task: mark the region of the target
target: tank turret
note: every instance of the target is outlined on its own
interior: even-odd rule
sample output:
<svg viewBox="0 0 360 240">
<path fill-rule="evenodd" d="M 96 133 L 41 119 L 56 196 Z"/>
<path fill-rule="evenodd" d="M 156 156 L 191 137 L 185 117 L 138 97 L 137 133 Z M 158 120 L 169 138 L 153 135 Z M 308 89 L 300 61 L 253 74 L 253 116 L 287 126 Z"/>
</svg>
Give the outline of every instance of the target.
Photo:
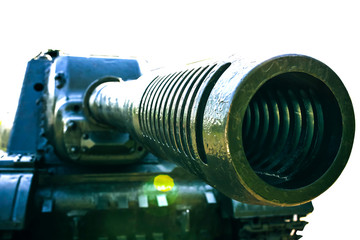
<svg viewBox="0 0 360 240">
<path fill-rule="evenodd" d="M 234 56 L 221 61 L 202 61 L 174 69 L 163 69 L 142 73 L 139 62 L 133 59 L 102 57 L 88 58 L 62 55 L 57 51 L 50 51 L 29 62 L 16 117 L 7 152 L 0 161 L 3 167 L 0 173 L 1 196 L 5 196 L 0 208 L 9 210 L 0 212 L 0 232 L 10 239 L 230 239 L 252 239 L 258 237 L 273 239 L 298 239 L 297 230 L 302 230 L 306 223 L 299 219 L 312 211 L 311 200 L 327 190 L 337 179 L 346 165 L 351 151 L 354 135 L 354 114 L 350 98 L 339 77 L 326 64 L 307 56 L 291 54 L 255 61 Z"/>
</svg>

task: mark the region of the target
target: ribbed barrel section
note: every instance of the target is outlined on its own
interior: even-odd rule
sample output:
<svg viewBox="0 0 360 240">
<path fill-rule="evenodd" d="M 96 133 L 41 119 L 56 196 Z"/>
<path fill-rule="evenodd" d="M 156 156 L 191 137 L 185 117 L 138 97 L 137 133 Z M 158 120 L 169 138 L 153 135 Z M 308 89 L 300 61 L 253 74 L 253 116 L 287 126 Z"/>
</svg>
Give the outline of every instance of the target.
<svg viewBox="0 0 360 240">
<path fill-rule="evenodd" d="M 163 148 L 167 149 L 184 157 L 194 160 L 198 160 L 203 151 L 202 140 L 198 136 L 199 142 L 196 135 L 201 135 L 201 123 L 195 123 L 201 116 L 201 112 L 203 108 L 210 91 L 222 73 L 229 65 L 229 64 L 216 64 L 199 67 L 177 72 L 163 76 L 158 76 L 149 84 L 144 93 L 140 104 L 139 117 L 140 128 L 144 138 L 157 144 L 161 144 Z M 196 131 L 195 135 L 191 133 Z M 199 128 L 195 129 L 197 125 Z"/>
</svg>

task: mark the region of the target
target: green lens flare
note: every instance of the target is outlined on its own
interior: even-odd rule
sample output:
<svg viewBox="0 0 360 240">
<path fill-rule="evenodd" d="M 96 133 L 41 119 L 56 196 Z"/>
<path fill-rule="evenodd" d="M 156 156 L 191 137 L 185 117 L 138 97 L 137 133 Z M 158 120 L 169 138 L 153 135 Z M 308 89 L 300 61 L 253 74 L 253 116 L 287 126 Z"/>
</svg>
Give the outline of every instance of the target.
<svg viewBox="0 0 360 240">
<path fill-rule="evenodd" d="M 163 192 L 167 192 L 173 189 L 174 185 L 175 187 L 174 181 L 170 176 L 166 175 L 159 175 L 154 178 L 154 185 L 157 190 Z"/>
</svg>

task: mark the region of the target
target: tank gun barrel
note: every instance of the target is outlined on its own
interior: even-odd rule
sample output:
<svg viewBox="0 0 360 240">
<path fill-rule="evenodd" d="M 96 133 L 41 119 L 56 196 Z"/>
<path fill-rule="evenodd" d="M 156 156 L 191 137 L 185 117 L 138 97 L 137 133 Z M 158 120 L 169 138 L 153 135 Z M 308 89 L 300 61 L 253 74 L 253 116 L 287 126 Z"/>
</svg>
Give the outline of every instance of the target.
<svg viewBox="0 0 360 240">
<path fill-rule="evenodd" d="M 300 55 L 284 55 L 267 60 L 258 62 L 237 59 L 194 66 L 189 65 L 185 70 L 170 72 L 154 76 L 144 75 L 135 81 L 125 81 L 112 77 L 100 79 L 89 87 L 84 98 L 84 108 L 89 118 L 98 123 L 108 125 L 127 132 L 155 155 L 174 162 L 201 178 L 231 198 L 247 203 L 283 206 L 292 206 L 306 203 L 322 193 L 332 185 L 345 167 L 351 151 L 354 134 L 354 115 L 350 97 L 338 76 L 327 66 L 319 61 L 309 57 Z"/>
</svg>

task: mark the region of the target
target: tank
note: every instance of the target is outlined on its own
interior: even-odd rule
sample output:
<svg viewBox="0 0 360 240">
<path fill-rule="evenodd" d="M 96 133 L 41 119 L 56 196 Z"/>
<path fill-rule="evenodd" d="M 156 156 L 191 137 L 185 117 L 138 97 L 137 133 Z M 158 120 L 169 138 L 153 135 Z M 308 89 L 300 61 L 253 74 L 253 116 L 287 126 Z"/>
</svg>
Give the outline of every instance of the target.
<svg viewBox="0 0 360 240">
<path fill-rule="evenodd" d="M 339 77 L 325 64 L 308 56 L 291 54 L 256 60 L 232 56 L 225 60 L 202 61 L 170 69 L 166 68 L 144 72 L 136 59 L 123 59 L 115 57 L 84 57 L 67 55 L 51 50 L 36 57 L 28 63 L 18 108 L 7 151 L 0 159 L 0 239 L 80 239 L 115 240 L 216 239 L 300 239 L 299 233 L 307 223 L 302 218 L 314 210 L 311 201 L 329 188 L 342 173 L 350 154 L 355 132 L 354 113 L 350 98 Z"/>
</svg>

